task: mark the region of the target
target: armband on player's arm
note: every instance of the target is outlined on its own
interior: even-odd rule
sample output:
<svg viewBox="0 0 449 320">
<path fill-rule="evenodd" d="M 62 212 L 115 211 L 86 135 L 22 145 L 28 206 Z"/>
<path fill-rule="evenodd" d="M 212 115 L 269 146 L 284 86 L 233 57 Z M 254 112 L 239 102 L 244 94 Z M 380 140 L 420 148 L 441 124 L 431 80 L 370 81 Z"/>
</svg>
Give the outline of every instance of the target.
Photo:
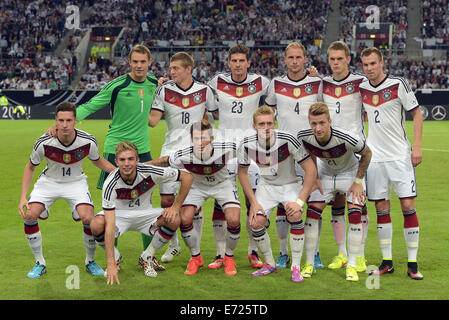
<svg viewBox="0 0 449 320">
<path fill-rule="evenodd" d="M 304 201 L 302 201 L 302 200 L 298 198 L 298 200 L 296 202 L 300 207 L 302 209 L 304 205 Z"/>
<path fill-rule="evenodd" d="M 354 181 L 354 183 L 362 185 L 363 183 L 363 179 L 359 178 L 356 177 Z"/>
</svg>

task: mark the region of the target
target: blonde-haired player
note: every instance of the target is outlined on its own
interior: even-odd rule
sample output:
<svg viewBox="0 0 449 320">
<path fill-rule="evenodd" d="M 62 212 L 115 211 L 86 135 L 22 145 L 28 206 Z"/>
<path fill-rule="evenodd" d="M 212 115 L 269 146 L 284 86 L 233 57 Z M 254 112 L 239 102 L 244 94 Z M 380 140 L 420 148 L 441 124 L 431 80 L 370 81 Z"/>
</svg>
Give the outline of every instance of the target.
<svg viewBox="0 0 449 320">
<path fill-rule="evenodd" d="M 138 149 L 132 142 L 119 142 L 116 147 L 116 163 L 118 167 L 110 173 L 104 184 L 102 195 L 102 201 L 103 211 L 97 213 L 91 224 L 91 228 L 97 240 L 106 249 L 107 267 L 106 273 L 107 279 L 107 284 L 119 283 L 117 259 L 121 255 L 114 246 L 115 239 L 119 237 L 128 231 L 137 231 L 144 234 L 153 236 L 152 240 L 139 257 L 139 263 L 143 269 L 146 276 L 153 277 L 158 276 L 151 262 L 157 250 L 161 249 L 171 238 L 175 234 L 180 222 L 179 211 L 190 189 L 193 179 L 190 174 L 171 168 L 165 168 L 139 163 Z M 168 208 L 153 208 L 151 201 L 152 193 L 156 184 L 173 181 L 180 181 L 180 187 L 179 192 L 172 205 Z"/>
<path fill-rule="evenodd" d="M 302 271 L 304 277 L 311 277 L 315 271 L 314 262 L 317 240 L 319 236 L 319 223 L 322 212 L 328 203 L 332 201 L 339 192 L 347 197 L 349 226 L 348 239 L 349 257 L 346 272 L 346 280 L 357 281 L 358 277 L 356 268 L 357 258 L 362 243 L 363 235 L 361 221 L 362 208 L 365 202 L 365 194 L 363 184 L 363 178 L 371 158 L 371 150 L 365 143 L 365 139 L 353 134 L 346 130 L 333 126 L 328 107 L 324 102 L 317 102 L 310 107 L 308 117 L 311 129 L 300 131 L 298 135 L 298 139 L 317 162 L 318 174 L 323 190 L 323 195 L 316 191 L 312 193 L 308 202 L 307 218 L 305 228 L 306 263 Z M 360 154 L 360 161 L 355 155 Z"/>
<path fill-rule="evenodd" d="M 277 271 L 271 248 L 270 238 L 266 230 L 267 225 L 271 211 L 281 202 L 286 210 L 287 219 L 290 224 L 290 239 L 292 255 L 291 276 L 292 281 L 297 282 L 303 281 L 300 269 L 300 264 L 304 242 L 304 228 L 302 218 L 302 208 L 313 188 L 317 174 L 316 167 L 310 156 L 294 136 L 282 131 L 275 130 L 275 117 L 272 108 L 267 106 L 262 106 L 253 113 L 253 128 L 257 133 L 245 137 L 238 150 L 238 177 L 244 191 L 250 202 L 249 220 L 253 236 L 258 248 L 265 260 L 265 265 L 251 275 L 256 276 L 263 276 Z M 248 175 L 248 167 L 252 160 L 256 163 L 260 171 L 260 181 L 255 194 L 251 186 Z M 295 162 L 300 164 L 305 173 L 302 189 L 296 177 Z"/>
<path fill-rule="evenodd" d="M 279 130 L 285 131 L 296 136 L 299 130 L 304 130 L 310 127 L 307 118 L 307 113 L 310 106 L 314 103 L 322 100 L 321 78 L 314 76 L 317 72 L 315 67 L 306 68 L 307 61 L 306 50 L 302 44 L 298 42 L 290 42 L 285 49 L 284 60 L 287 71 L 284 75 L 273 78 L 268 89 L 268 94 L 265 100 L 265 104 L 271 106 L 276 112 Z M 277 209 L 276 223 L 277 231 L 280 243 L 280 253 L 276 263 L 278 268 L 287 268 L 290 260 L 288 249 L 288 234 L 289 226 L 283 206 L 279 205 Z M 302 181 L 304 173 L 299 165 L 297 165 L 297 175 L 299 180 Z"/>
</svg>

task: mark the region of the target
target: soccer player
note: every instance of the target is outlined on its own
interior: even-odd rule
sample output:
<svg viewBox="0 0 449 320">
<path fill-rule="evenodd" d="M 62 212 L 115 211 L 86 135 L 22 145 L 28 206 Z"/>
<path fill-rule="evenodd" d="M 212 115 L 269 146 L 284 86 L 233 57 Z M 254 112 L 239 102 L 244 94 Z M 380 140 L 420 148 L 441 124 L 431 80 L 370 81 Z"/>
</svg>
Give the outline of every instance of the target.
<svg viewBox="0 0 449 320">
<path fill-rule="evenodd" d="M 91 224 L 91 228 L 97 242 L 105 247 L 107 260 L 107 283 L 112 285 L 115 281 L 120 284 L 118 276 L 119 264 L 116 262 L 121 255 L 114 246 L 115 239 L 131 230 L 153 236 L 151 242 L 139 257 L 139 263 L 147 276 L 156 278 L 157 274 L 152 265 L 151 261 L 155 253 L 167 243 L 176 231 L 180 223 L 179 211 L 184 200 L 190 189 L 193 179 L 190 174 L 171 168 L 161 168 L 139 163 L 138 150 L 135 145 L 129 142 L 119 142 L 116 147 L 116 163 L 118 167 L 106 179 L 102 193 L 103 205 L 103 211 L 96 214 Z M 167 208 L 154 208 L 151 203 L 152 192 L 156 184 L 172 181 L 180 181 L 180 190 L 171 207 Z"/>
<path fill-rule="evenodd" d="M 200 252 L 198 233 L 194 231 L 193 220 L 194 214 L 208 198 L 214 198 L 223 209 L 227 224 L 226 242 L 224 259 L 225 274 L 233 276 L 237 274 L 236 266 L 233 258 L 240 236 L 240 205 L 237 186 L 234 175 L 229 173 L 227 166 L 228 162 L 236 157 L 236 146 L 234 142 L 220 141 L 214 141 L 213 127 L 207 120 L 203 119 L 192 124 L 190 130 L 192 145 L 177 151 L 171 156 L 162 158 L 158 164 L 186 170 L 194 176 L 194 182 L 181 210 L 181 230 L 182 236 L 191 253 L 191 258 L 184 274 L 191 275 L 196 274 L 199 268 L 203 266 L 204 262 Z M 150 162 L 156 163 L 160 159 Z"/>
<path fill-rule="evenodd" d="M 140 44 L 133 47 L 129 54 L 129 63 L 131 70 L 129 73 L 120 76 L 106 84 L 97 95 L 84 104 L 80 105 L 77 109 L 77 117 L 80 122 L 95 112 L 107 106 L 111 107 L 110 108 L 112 120 L 109 126 L 105 141 L 103 157 L 115 165 L 115 147 L 118 142 L 123 141 L 129 141 L 134 143 L 137 147 L 140 153 L 139 158 L 142 162 L 151 160 L 148 121 L 151 106 L 153 102 L 158 82 L 156 78 L 148 72 L 152 62 L 150 50 L 145 46 Z M 102 189 L 103 183 L 107 176 L 106 172 L 102 171 L 98 181 L 97 188 Z M 143 248 L 146 248 L 151 241 L 151 237 L 142 235 Z"/>
<path fill-rule="evenodd" d="M 244 191 L 250 202 L 249 219 L 254 239 L 265 260 L 264 266 L 251 274 L 255 276 L 264 276 L 277 271 L 271 248 L 270 238 L 266 230 L 271 212 L 280 202 L 284 205 L 288 222 L 290 223 L 290 242 L 292 254 L 291 274 L 293 282 L 300 282 L 304 280 L 301 274 L 300 265 L 304 243 L 304 228 L 302 218 L 302 207 L 313 189 L 317 176 L 316 166 L 308 153 L 294 136 L 282 131 L 275 130 L 275 117 L 272 108 L 268 106 L 262 106 L 255 111 L 253 117 L 253 127 L 257 132 L 250 136 L 244 138 L 242 143 L 238 149 L 238 177 Z M 248 176 L 248 167 L 252 159 L 260 169 L 260 182 L 254 194 Z M 305 173 L 302 189 L 296 175 L 295 162 L 299 162 Z"/>
<path fill-rule="evenodd" d="M 341 41 L 334 41 L 329 47 L 327 52 L 329 65 L 333 74 L 323 77 L 323 102 L 327 104 L 332 121 L 332 125 L 341 129 L 347 130 L 360 138 L 365 139 L 363 119 L 363 112 L 361 97 L 359 91 L 359 87 L 362 82 L 367 81 L 366 77 L 362 75 L 350 72 L 349 67 L 351 59 L 349 47 Z M 338 254 L 331 260 L 333 261 L 327 266 L 331 269 L 337 269 L 346 266 L 348 258 L 346 243 L 347 226 L 345 216 L 345 193 L 340 193 L 335 196 L 332 207 L 332 213 L 331 224 L 338 250 Z M 366 262 L 364 252 L 364 248 L 368 230 L 368 219 L 366 202 L 362 210 L 362 219 L 363 239 L 360 253 L 357 259 L 357 271 L 362 272 L 366 270 Z"/>
<path fill-rule="evenodd" d="M 417 185 L 414 168 L 420 164 L 422 160 L 421 144 L 422 140 L 422 115 L 416 98 L 409 84 L 405 79 L 388 75 L 383 72 L 384 63 L 383 56 L 380 50 L 374 47 L 363 49 L 361 56 L 363 70 L 369 81 L 360 84 L 360 92 L 364 108 L 367 114 L 369 129 L 367 143 L 372 150 L 373 156 L 367 172 L 367 192 L 368 200 L 375 202 L 377 217 L 377 229 L 383 260 L 378 270 L 372 273 L 381 275 L 394 272 L 392 257 L 392 224 L 390 216 L 390 194 L 392 185 L 399 199 L 404 219 L 404 233 L 408 256 L 408 269 L 407 273 L 413 280 L 423 280 L 423 275 L 418 271 L 417 257 L 419 238 L 419 225 L 413 198 L 417 197 Z M 405 110 L 413 116 L 414 142 L 412 149 L 405 132 Z"/>
<path fill-rule="evenodd" d="M 76 106 L 69 102 L 62 102 L 56 108 L 56 122 L 57 134 L 56 138 L 44 133 L 35 143 L 30 158 L 24 169 L 19 207 L 19 212 L 24 221 L 25 234 L 36 261 L 35 265 L 27 275 L 30 278 L 38 278 L 46 272 L 46 262 L 43 256 L 42 245 L 42 237 L 37 219 L 47 219 L 52 204 L 58 199 L 65 199 L 71 207 L 73 220 L 77 221 L 81 220 L 83 224 L 83 239 L 86 250 L 86 270 L 93 275 L 103 275 L 103 271 L 94 261 L 96 246 L 90 227 L 90 223 L 94 215 L 94 206 L 89 191 L 87 180 L 82 168 L 83 161 L 87 157 L 97 167 L 107 172 L 113 171 L 115 167 L 99 155 L 97 141 L 93 136 L 81 130 L 75 129 L 76 120 Z M 35 167 L 39 165 L 45 157 L 48 164 L 36 182 L 28 200 L 26 198 L 34 173 Z"/>
<path fill-rule="evenodd" d="M 273 78 L 268 89 L 268 94 L 264 103 L 272 107 L 276 110 L 279 130 L 287 132 L 296 137 L 299 130 L 304 130 L 309 128 L 309 124 L 306 120 L 309 107 L 314 103 L 322 100 L 321 91 L 321 79 L 315 76 L 311 76 L 309 72 L 317 73 L 315 67 L 305 68 L 307 60 L 306 54 L 306 50 L 303 45 L 297 42 L 292 42 L 285 49 L 284 59 L 287 70 L 287 74 Z M 277 230 L 280 243 L 280 253 L 276 264 L 277 268 L 287 268 L 290 261 L 288 250 L 288 232 L 289 224 L 287 221 L 284 208 L 280 205 L 277 210 L 276 223 Z M 302 182 L 304 173 L 299 165 L 297 165 L 297 173 L 298 179 Z"/>
<path fill-rule="evenodd" d="M 213 89 L 218 101 L 218 110 L 214 112 L 214 116 L 219 119 L 218 136 L 222 139 L 234 141 L 238 145 L 244 136 L 253 132 L 251 118 L 254 111 L 261 105 L 263 97 L 266 96 L 269 83 L 269 79 L 264 76 L 248 72 L 251 63 L 250 58 L 250 52 L 249 48 L 241 44 L 237 44 L 229 49 L 227 63 L 231 73 L 224 72 L 218 73 L 208 82 L 209 86 Z M 220 268 L 223 264 L 226 227 L 222 210 L 216 203 L 213 218 L 213 226 L 217 247 L 217 255 L 215 260 L 208 267 L 215 269 Z M 263 264 L 257 252 L 257 247 L 254 242 L 249 224 L 248 216 L 249 212 L 249 200 L 245 197 L 247 209 L 247 213 L 246 226 L 249 238 L 248 255 L 248 259 L 252 267 L 257 268 L 261 268 Z M 254 191 L 257 187 L 257 183 L 259 178 L 258 168 L 256 164 L 252 162 L 248 170 L 251 184 Z M 238 170 L 236 161 L 229 164 L 230 170 Z"/>
<path fill-rule="evenodd" d="M 210 87 L 197 81 L 192 78 L 192 72 L 194 68 L 194 59 L 188 54 L 184 52 L 178 52 L 171 57 L 169 69 L 172 80 L 166 82 L 158 88 L 156 95 L 149 117 L 149 125 L 155 128 L 164 114 L 167 127 L 164 143 L 161 152 L 161 157 L 170 155 L 183 146 L 190 143 L 188 136 L 188 130 L 192 123 L 204 118 L 207 111 L 212 112 L 216 111 L 215 99 L 212 91 Z M 173 203 L 175 195 L 179 187 L 178 182 L 160 184 L 161 208 L 169 208 Z M 172 261 L 175 255 L 179 254 L 181 248 L 176 234 L 172 239 L 166 251 L 161 259 L 164 263 Z M 198 212 L 195 226 L 196 231 L 201 235 L 202 217 L 198 217 L 201 213 Z"/>
<path fill-rule="evenodd" d="M 362 207 L 365 201 L 365 195 L 363 185 L 363 178 L 370 162 L 371 156 L 371 151 L 365 143 L 365 139 L 352 134 L 348 131 L 333 126 L 328 107 L 324 102 L 317 102 L 310 107 L 308 116 L 311 129 L 303 130 L 298 133 L 298 139 L 317 162 L 318 175 L 323 189 L 323 195 L 316 190 L 312 193 L 308 202 L 307 218 L 305 228 L 306 263 L 302 271 L 304 278 L 311 277 L 315 270 L 314 264 L 317 240 L 319 233 L 319 223 L 322 212 L 328 203 L 334 199 L 337 193 L 347 194 L 348 210 L 348 218 L 350 225 L 348 235 L 348 245 L 349 257 L 346 272 L 346 279 L 350 281 L 358 281 L 356 266 L 357 258 L 363 238 L 361 221 Z M 360 160 L 354 155 L 360 153 Z"/>
</svg>

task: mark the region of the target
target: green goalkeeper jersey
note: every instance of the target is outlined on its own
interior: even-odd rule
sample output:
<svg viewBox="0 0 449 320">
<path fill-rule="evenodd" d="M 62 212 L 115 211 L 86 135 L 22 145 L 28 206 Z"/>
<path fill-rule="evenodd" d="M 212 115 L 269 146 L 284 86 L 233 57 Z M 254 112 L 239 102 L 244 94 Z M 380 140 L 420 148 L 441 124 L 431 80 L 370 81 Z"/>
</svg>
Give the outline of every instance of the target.
<svg viewBox="0 0 449 320">
<path fill-rule="evenodd" d="M 129 141 L 135 144 L 138 149 L 139 154 L 150 152 L 150 144 L 148 128 L 148 120 L 151 107 L 157 86 L 157 79 L 152 75 L 148 75 L 145 81 L 141 82 L 137 82 L 132 79 L 128 73 L 119 77 L 111 81 L 102 88 L 100 92 L 86 103 L 77 107 L 77 117 L 80 122 L 93 113 L 109 105 L 111 110 L 111 116 L 112 120 L 105 140 L 104 152 L 114 154 L 116 145 L 119 141 Z"/>
</svg>

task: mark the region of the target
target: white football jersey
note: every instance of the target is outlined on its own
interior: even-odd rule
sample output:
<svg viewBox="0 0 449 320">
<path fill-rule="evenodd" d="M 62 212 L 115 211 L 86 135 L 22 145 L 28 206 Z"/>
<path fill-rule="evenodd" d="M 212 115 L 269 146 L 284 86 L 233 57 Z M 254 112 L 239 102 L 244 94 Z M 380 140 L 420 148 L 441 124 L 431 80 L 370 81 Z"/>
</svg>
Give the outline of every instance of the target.
<svg viewBox="0 0 449 320">
<path fill-rule="evenodd" d="M 257 134 L 245 137 L 238 149 L 237 157 L 239 166 L 248 167 L 252 159 L 260 169 L 260 174 L 261 180 L 258 184 L 282 185 L 298 182 L 295 169 L 295 162 L 302 163 L 307 160 L 310 156 L 297 139 L 293 136 L 286 132 L 275 130 L 275 140 L 268 149 L 260 145 Z"/>
<path fill-rule="evenodd" d="M 308 118 L 308 112 L 311 105 L 322 100 L 322 82 L 320 78 L 307 75 L 301 79 L 296 81 L 289 79 L 287 75 L 283 75 L 274 78 L 271 82 L 268 91 L 268 95 L 264 102 L 268 105 L 277 107 L 277 117 L 279 130 L 287 132 L 295 136 L 300 130 L 304 130 L 310 128 Z"/>
<path fill-rule="evenodd" d="M 367 113 L 369 126 L 367 142 L 373 153 L 371 162 L 382 162 L 402 159 L 410 156 L 411 152 L 411 146 L 407 138 L 405 130 L 405 111 L 410 111 L 419 106 L 416 98 L 408 82 L 400 77 L 387 76 L 384 80 L 376 86 L 372 86 L 369 80 L 360 84 L 360 92 L 364 108 Z"/>
<path fill-rule="evenodd" d="M 176 151 L 173 155 L 169 157 L 169 163 L 172 168 L 185 169 L 194 176 L 194 185 L 204 188 L 204 187 L 216 185 L 228 179 L 234 179 L 234 175 L 227 168 L 229 161 L 236 158 L 236 146 L 235 142 L 215 141 L 212 144 L 212 155 L 207 159 L 199 159 L 194 153 L 192 146 Z"/>
<path fill-rule="evenodd" d="M 57 137 L 51 137 L 46 134 L 42 135 L 35 143 L 30 158 L 31 163 L 37 167 L 45 157 L 47 161 L 47 165 L 41 174 L 57 182 L 69 182 L 86 178 L 82 166 L 83 162 L 86 157 L 93 161 L 99 160 L 100 156 L 96 139 L 91 135 L 81 130 L 75 129 L 76 134 L 73 142 L 68 145 L 64 145 Z"/>
<path fill-rule="evenodd" d="M 168 81 L 158 88 L 153 102 L 152 109 L 158 110 L 164 113 L 167 129 L 165 137 L 165 141 L 161 151 L 161 156 L 167 156 L 184 145 L 189 144 L 190 136 L 190 128 L 191 124 L 202 119 L 207 111 L 213 112 L 217 109 L 213 93 L 210 87 L 197 81 L 193 82 L 191 87 L 186 90 L 181 89 L 174 81 Z"/>
<path fill-rule="evenodd" d="M 218 101 L 219 119 L 219 132 L 224 140 L 230 140 L 241 141 L 242 137 L 253 132 L 252 124 L 253 124 L 252 116 L 254 111 L 260 106 L 262 97 L 266 96 L 269 83 L 269 79 L 264 76 L 252 73 L 248 73 L 246 79 L 241 82 L 236 82 L 232 80 L 231 73 L 218 73 L 207 83 L 213 89 Z"/>
<path fill-rule="evenodd" d="M 351 132 L 334 127 L 331 127 L 331 135 L 329 141 L 322 146 L 318 141 L 314 135 L 312 129 L 305 130 L 298 132 L 298 139 L 310 154 L 314 155 L 317 159 L 317 164 L 319 172 L 328 175 L 334 175 L 340 173 L 351 171 L 358 168 L 359 161 L 355 154 L 362 152 L 365 148 L 365 140 L 357 135 L 351 133 Z"/>
<path fill-rule="evenodd" d="M 332 76 L 327 76 L 323 78 L 323 100 L 328 106 L 332 122 L 332 126 L 339 128 L 343 128 L 361 137 L 365 136 L 363 117 L 363 108 L 359 88 L 360 84 L 368 79 L 365 76 L 351 73 L 350 73 L 343 79 L 338 81 L 334 80 Z"/>
<path fill-rule="evenodd" d="M 152 192 L 156 184 L 178 181 L 180 174 L 179 170 L 168 167 L 158 167 L 139 163 L 137 166 L 137 174 L 134 181 L 131 185 L 125 182 L 121 176 L 118 167 L 110 173 L 104 183 L 102 194 L 102 202 L 103 210 L 145 210 L 153 208 L 151 201 Z"/>
</svg>

